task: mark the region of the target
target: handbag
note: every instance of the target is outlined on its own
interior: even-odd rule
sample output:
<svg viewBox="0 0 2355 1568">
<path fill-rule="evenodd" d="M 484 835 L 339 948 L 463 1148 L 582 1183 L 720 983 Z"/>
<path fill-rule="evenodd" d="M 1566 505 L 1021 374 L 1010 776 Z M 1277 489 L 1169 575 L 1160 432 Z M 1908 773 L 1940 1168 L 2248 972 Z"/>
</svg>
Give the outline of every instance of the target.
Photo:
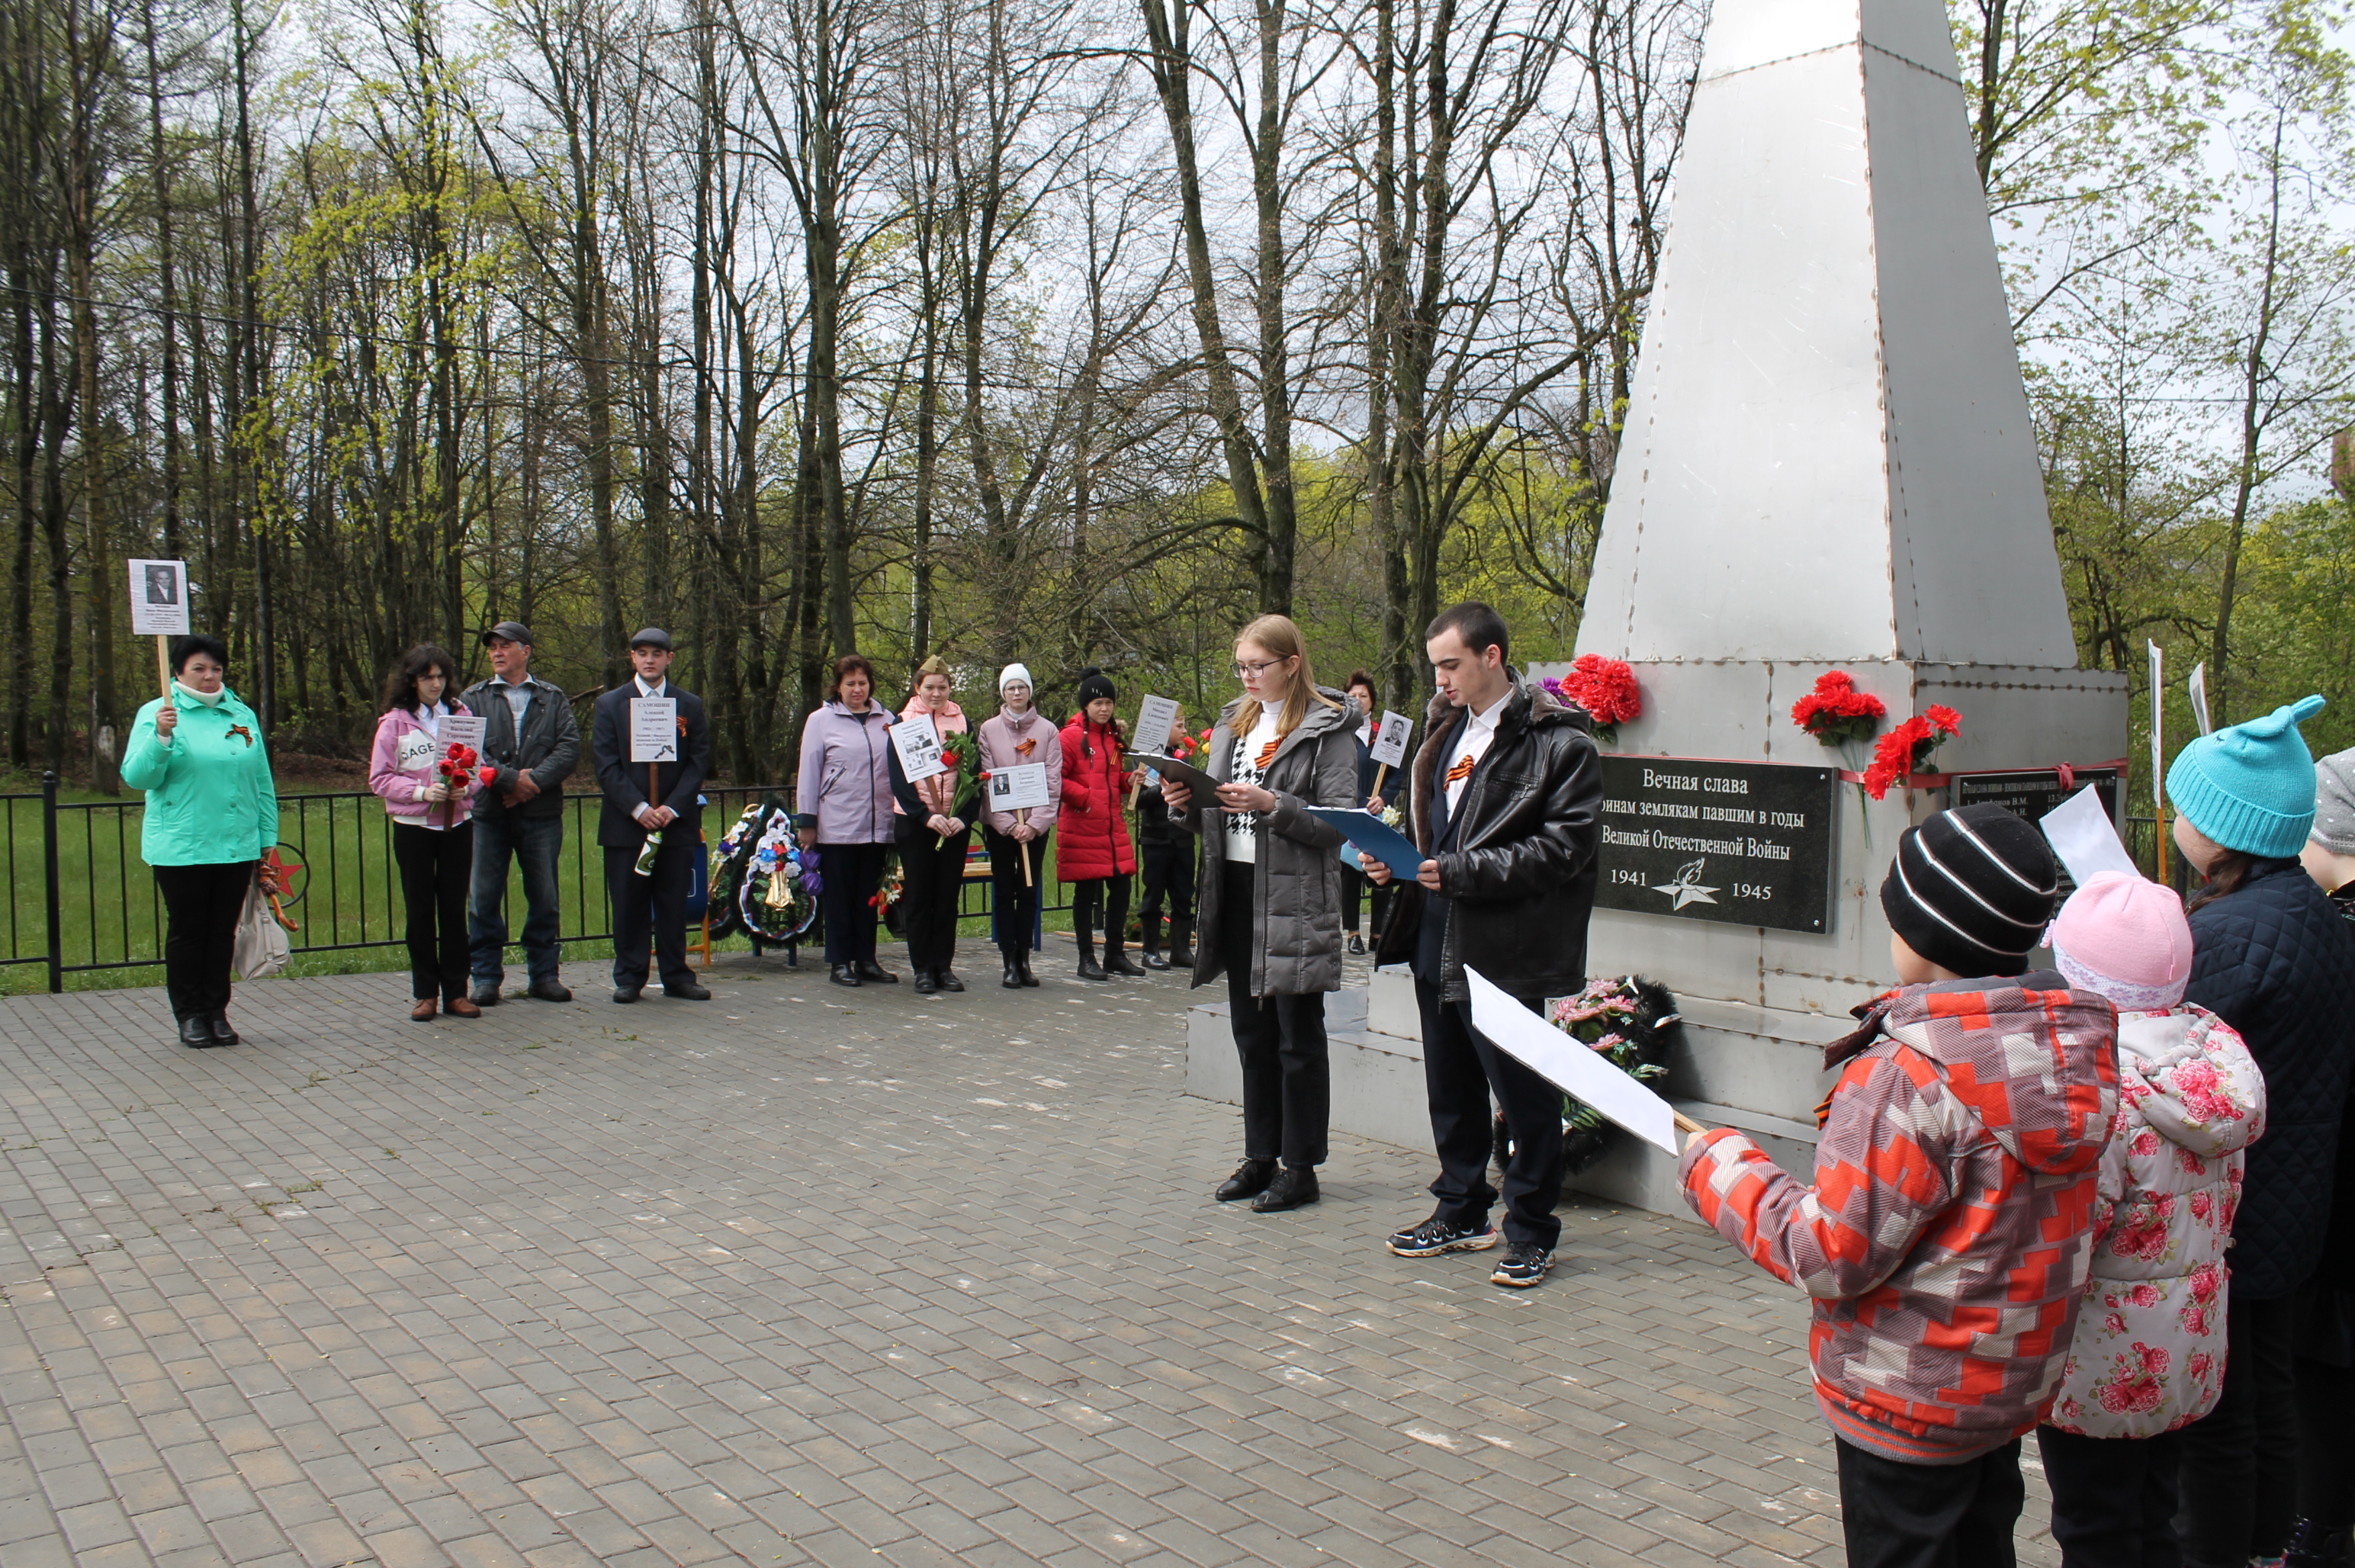
<svg viewBox="0 0 2355 1568">
<path fill-rule="evenodd" d="M 257 876 L 249 885 L 235 933 L 231 966 L 239 977 L 249 982 L 281 974 L 291 963 L 291 947 L 284 931 L 272 913 Z"/>
</svg>

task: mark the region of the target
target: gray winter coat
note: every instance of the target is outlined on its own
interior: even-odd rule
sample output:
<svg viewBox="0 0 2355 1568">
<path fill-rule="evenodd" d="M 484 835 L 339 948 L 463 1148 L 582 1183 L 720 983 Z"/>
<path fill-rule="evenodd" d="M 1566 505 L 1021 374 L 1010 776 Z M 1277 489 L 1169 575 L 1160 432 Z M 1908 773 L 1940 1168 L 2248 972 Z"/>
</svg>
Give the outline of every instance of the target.
<svg viewBox="0 0 2355 1568">
<path fill-rule="evenodd" d="M 1251 992 L 1253 996 L 1300 995 L 1338 990 L 1343 972 L 1339 906 L 1342 834 L 1301 809 L 1305 805 L 1344 807 L 1358 805 L 1357 709 L 1342 693 L 1317 688 L 1340 707 L 1312 703 L 1301 725 L 1285 737 L 1263 774 L 1263 784 L 1277 797 L 1277 807 L 1263 816 L 1257 838 L 1256 908 L 1249 912 L 1256 935 Z M 1221 909 L 1225 857 L 1222 816 L 1214 803 L 1198 799 L 1168 820 L 1202 837 L 1194 986 L 1205 985 L 1221 975 L 1220 922 L 1235 912 Z M 1203 770 L 1223 782 L 1231 776 L 1234 716 L 1250 699 L 1239 699 L 1223 711 L 1208 743 Z"/>
</svg>

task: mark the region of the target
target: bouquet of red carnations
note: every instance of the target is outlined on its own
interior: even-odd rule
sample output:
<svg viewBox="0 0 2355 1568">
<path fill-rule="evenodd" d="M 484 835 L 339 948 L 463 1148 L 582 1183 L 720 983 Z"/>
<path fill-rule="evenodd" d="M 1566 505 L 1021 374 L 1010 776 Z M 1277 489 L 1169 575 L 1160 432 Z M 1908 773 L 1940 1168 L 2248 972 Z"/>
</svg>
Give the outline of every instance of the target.
<svg viewBox="0 0 2355 1568">
<path fill-rule="evenodd" d="M 1846 671 L 1831 670 L 1819 676 L 1813 688 L 1795 703 L 1790 713 L 1794 722 L 1828 747 L 1870 740 L 1886 713 L 1885 704 L 1877 697 L 1856 688 L 1852 677 Z"/>
<path fill-rule="evenodd" d="M 1578 657 L 1566 676 L 1544 678 L 1542 684 L 1556 696 L 1582 708 L 1593 720 L 1597 740 L 1605 744 L 1616 743 L 1616 726 L 1642 716 L 1641 694 L 1629 662 L 1590 653 Z"/>
<path fill-rule="evenodd" d="M 1890 787 L 1922 771 L 1937 748 L 1959 731 L 1959 715 L 1955 709 L 1940 705 L 1931 705 L 1923 714 L 1910 719 L 1880 738 L 1871 766 L 1865 771 L 1862 788 L 1875 801 L 1883 798 Z"/>
<path fill-rule="evenodd" d="M 479 754 L 472 748 L 460 743 L 453 743 L 437 764 L 438 770 L 450 790 L 444 826 L 453 826 L 458 806 L 473 781 L 479 763 Z"/>
</svg>

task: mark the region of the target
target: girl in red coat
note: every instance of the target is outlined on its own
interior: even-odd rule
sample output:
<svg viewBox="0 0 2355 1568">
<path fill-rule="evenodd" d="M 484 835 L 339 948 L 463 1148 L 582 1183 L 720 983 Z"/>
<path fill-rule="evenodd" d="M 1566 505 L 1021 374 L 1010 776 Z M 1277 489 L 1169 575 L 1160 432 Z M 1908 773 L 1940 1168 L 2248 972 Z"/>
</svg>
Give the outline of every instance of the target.
<svg viewBox="0 0 2355 1568">
<path fill-rule="evenodd" d="M 1082 672 L 1077 690 L 1081 707 L 1062 731 L 1061 809 L 1058 823 L 1057 863 L 1060 880 L 1073 884 L 1073 920 L 1079 955 L 1077 975 L 1084 980 L 1107 981 L 1107 971 L 1142 977 L 1143 973 L 1124 953 L 1124 925 L 1135 859 L 1125 820 L 1125 793 L 1131 777 L 1122 767 L 1124 749 L 1114 713 L 1116 694 L 1111 680 L 1092 666 Z M 1105 934 L 1105 958 L 1097 962 L 1092 929 L 1100 916 Z"/>
</svg>

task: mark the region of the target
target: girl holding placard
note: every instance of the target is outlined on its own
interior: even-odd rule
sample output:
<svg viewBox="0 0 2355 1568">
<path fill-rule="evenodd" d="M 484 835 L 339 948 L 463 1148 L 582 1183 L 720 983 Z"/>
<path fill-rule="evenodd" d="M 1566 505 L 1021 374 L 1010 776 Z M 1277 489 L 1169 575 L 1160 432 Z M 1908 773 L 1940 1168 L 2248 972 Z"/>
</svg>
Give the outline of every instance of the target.
<svg viewBox="0 0 2355 1568">
<path fill-rule="evenodd" d="M 1323 996 L 1341 986 L 1340 833 L 1303 809 L 1308 806 L 1348 807 L 1359 803 L 1356 730 L 1363 716 L 1342 694 L 1316 687 L 1299 627 L 1285 615 L 1263 615 L 1244 627 L 1235 645 L 1234 669 L 1244 692 L 1224 709 L 1207 746 L 1203 770 L 1220 783 L 1215 799 L 1197 799 L 1181 779 L 1166 778 L 1161 788 L 1173 822 L 1202 837 L 1199 941 L 1193 984 L 1203 985 L 1225 971 L 1242 1080 L 1245 1158 L 1214 1194 L 1221 1202 L 1250 1199 L 1258 1213 L 1294 1209 L 1319 1198 L 1316 1168 L 1327 1156 L 1330 1083 Z"/>
<path fill-rule="evenodd" d="M 1105 982 L 1113 973 L 1142 978 L 1145 972 L 1124 955 L 1124 929 L 1135 857 L 1125 819 L 1125 795 L 1133 776 L 1124 766 L 1126 741 L 1114 713 L 1116 694 L 1111 679 L 1093 666 L 1082 671 L 1078 691 L 1080 709 L 1061 731 L 1061 838 L 1057 859 L 1059 880 L 1072 884 L 1073 927 L 1078 949 L 1078 978 Z M 1103 960 L 1098 963 L 1093 934 L 1100 923 L 1105 941 Z"/>
<path fill-rule="evenodd" d="M 897 841 L 904 879 L 902 899 L 909 957 L 918 995 L 962 991 L 966 987 L 953 971 L 958 908 L 974 808 L 961 798 L 970 782 L 970 770 L 955 766 L 911 783 L 895 751 L 889 759 L 897 816 Z M 968 733 L 967 718 L 952 698 L 953 676 L 947 662 L 933 654 L 918 667 L 915 691 L 901 713 L 902 721 L 923 720 L 944 747 L 951 736 Z"/>
<path fill-rule="evenodd" d="M 1038 987 L 1029 961 L 1038 917 L 1047 845 L 1058 820 L 1061 789 L 1061 749 L 1057 730 L 1036 708 L 1030 672 L 1018 661 L 1006 667 L 999 677 L 1001 712 L 982 723 L 978 736 L 980 770 L 994 781 L 1003 773 L 1010 785 L 1020 770 L 1040 769 L 1039 775 L 1023 777 L 1021 783 L 1036 786 L 1017 796 L 1005 790 L 985 793 L 984 840 L 991 858 L 993 919 L 1004 965 L 1003 987 Z M 1033 805 L 1002 808 L 991 803 L 991 794 L 1037 802 Z"/>
<path fill-rule="evenodd" d="M 371 752 L 368 787 L 383 800 L 393 825 L 393 851 L 406 904 L 406 934 L 412 976 L 412 1021 L 429 1021 L 440 1008 L 456 1018 L 479 1018 L 481 1008 L 468 997 L 469 956 L 465 905 L 471 880 L 474 834 L 469 803 L 476 784 L 472 769 L 442 767 L 451 749 L 442 734 L 443 720 L 469 716 L 465 706 L 449 698 L 454 667 L 449 654 L 431 645 L 410 649 L 389 673 Z"/>
</svg>

